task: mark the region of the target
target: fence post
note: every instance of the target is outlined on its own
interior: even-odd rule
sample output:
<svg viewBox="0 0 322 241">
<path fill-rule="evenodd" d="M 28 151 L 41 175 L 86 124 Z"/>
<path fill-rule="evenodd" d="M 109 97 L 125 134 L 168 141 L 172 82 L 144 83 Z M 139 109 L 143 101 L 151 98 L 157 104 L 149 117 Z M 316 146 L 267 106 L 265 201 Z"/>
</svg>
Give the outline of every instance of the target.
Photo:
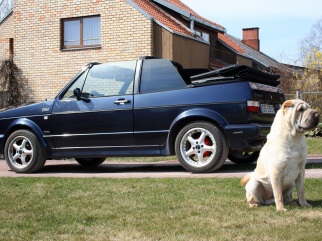
<svg viewBox="0 0 322 241">
<path fill-rule="evenodd" d="M 296 90 L 296 99 L 301 99 L 301 91 L 300 90 Z"/>
</svg>

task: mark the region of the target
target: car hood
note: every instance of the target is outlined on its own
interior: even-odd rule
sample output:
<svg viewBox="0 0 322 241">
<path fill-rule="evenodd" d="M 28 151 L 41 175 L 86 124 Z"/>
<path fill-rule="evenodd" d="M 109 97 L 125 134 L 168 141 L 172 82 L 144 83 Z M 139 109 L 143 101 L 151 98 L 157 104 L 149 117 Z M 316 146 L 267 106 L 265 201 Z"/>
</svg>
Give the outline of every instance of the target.
<svg viewBox="0 0 322 241">
<path fill-rule="evenodd" d="M 54 100 L 51 100 L 47 101 L 38 103 L 21 106 L 14 108 L 8 109 L 0 112 L 0 119 L 7 118 L 18 117 L 22 117 L 36 115 L 46 115 L 51 114 L 53 104 Z"/>
</svg>

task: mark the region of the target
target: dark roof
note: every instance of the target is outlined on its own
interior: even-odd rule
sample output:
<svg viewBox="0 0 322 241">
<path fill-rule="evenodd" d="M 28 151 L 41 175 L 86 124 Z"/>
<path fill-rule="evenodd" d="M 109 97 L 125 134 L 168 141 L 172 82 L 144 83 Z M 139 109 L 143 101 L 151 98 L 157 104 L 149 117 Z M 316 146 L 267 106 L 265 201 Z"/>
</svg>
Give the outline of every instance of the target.
<svg viewBox="0 0 322 241">
<path fill-rule="evenodd" d="M 260 51 L 258 51 L 254 49 L 243 43 L 240 39 L 228 34 L 221 34 L 221 32 L 218 36 L 219 41 L 225 46 L 237 54 L 251 59 L 256 62 L 266 67 L 270 67 L 279 68 L 281 64 L 279 62 Z"/>
</svg>

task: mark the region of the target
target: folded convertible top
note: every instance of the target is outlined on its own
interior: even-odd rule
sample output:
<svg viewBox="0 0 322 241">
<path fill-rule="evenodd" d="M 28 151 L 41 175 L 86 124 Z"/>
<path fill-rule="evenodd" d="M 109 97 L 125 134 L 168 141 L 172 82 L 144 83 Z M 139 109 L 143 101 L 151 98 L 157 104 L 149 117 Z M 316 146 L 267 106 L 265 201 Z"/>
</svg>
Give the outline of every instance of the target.
<svg viewBox="0 0 322 241">
<path fill-rule="evenodd" d="M 191 81 L 197 81 L 207 79 L 207 82 L 218 81 L 222 80 L 223 79 L 217 77 L 221 77 L 219 76 L 226 78 L 226 77 L 230 77 L 234 79 L 243 79 L 245 80 L 272 86 L 276 86 L 280 84 L 279 77 L 280 79 L 280 75 L 270 74 L 266 73 L 250 67 L 243 65 L 232 65 L 227 67 L 212 71 L 197 75 L 192 76 L 190 77 Z"/>
</svg>

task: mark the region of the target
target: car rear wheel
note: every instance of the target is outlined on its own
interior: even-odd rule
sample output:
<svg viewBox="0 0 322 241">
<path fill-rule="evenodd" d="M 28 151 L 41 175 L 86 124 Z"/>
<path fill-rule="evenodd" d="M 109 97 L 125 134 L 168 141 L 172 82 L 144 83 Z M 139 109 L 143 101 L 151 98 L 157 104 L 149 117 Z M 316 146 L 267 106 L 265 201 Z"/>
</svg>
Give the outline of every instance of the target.
<svg viewBox="0 0 322 241">
<path fill-rule="evenodd" d="M 259 151 L 253 152 L 247 152 L 241 151 L 239 152 L 235 152 L 229 153 L 228 158 L 231 161 L 237 164 L 249 164 L 257 161 L 257 160 L 259 156 Z"/>
<path fill-rule="evenodd" d="M 224 163 L 227 158 L 228 152 L 228 145 L 226 140 L 223 134 L 217 127 L 210 123 L 206 122 L 198 121 L 187 125 L 181 130 L 177 136 L 175 144 L 175 148 L 176 154 L 182 166 L 189 171 L 196 173 L 202 173 L 214 171 L 220 168 Z"/>
<path fill-rule="evenodd" d="M 97 166 L 103 163 L 104 162 L 106 158 L 75 158 L 76 161 L 83 166 Z"/>
<path fill-rule="evenodd" d="M 44 165 L 46 161 L 46 156 L 44 151 L 39 141 L 35 135 L 31 132 L 27 130 L 19 130 L 12 133 L 7 140 L 5 146 L 5 158 L 8 165 L 12 170 L 18 173 L 30 173 L 39 171 Z"/>
</svg>

